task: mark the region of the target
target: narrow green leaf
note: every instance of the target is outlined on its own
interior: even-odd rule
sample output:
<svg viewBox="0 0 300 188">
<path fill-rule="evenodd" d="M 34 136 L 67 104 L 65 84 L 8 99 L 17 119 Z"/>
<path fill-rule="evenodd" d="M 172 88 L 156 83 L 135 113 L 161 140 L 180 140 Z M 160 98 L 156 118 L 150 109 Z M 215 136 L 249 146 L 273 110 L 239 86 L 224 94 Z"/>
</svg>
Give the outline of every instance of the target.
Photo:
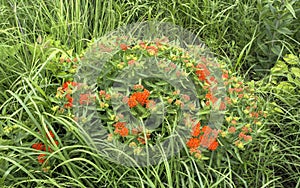
<svg viewBox="0 0 300 188">
<path fill-rule="evenodd" d="M 286 7 L 293 16 L 293 17 L 297 19 L 295 12 L 295 11 L 292 6 L 289 2 L 285 1 L 285 5 Z"/>
</svg>

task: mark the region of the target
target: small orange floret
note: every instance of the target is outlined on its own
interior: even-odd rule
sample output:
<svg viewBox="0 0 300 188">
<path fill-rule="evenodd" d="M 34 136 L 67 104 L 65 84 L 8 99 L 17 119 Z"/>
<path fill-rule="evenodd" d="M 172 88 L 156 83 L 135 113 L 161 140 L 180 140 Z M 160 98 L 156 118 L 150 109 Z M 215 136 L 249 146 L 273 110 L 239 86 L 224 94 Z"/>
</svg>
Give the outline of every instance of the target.
<svg viewBox="0 0 300 188">
<path fill-rule="evenodd" d="M 125 127 L 126 123 L 124 122 L 118 122 L 113 125 L 115 128 L 116 128 L 114 132 L 117 134 L 118 134 L 123 137 L 126 137 L 128 135 L 129 131 L 127 127 Z"/>
<path fill-rule="evenodd" d="M 120 136 L 125 137 L 127 136 L 129 132 L 128 128 L 124 127 L 122 129 L 121 128 L 119 132 Z"/>
<path fill-rule="evenodd" d="M 230 133 L 235 133 L 236 132 L 236 128 L 232 126 L 228 129 L 229 134 Z"/>
<path fill-rule="evenodd" d="M 212 142 L 209 146 L 208 149 L 212 151 L 216 150 L 219 145 L 220 144 L 216 141 Z"/>
<path fill-rule="evenodd" d="M 45 162 L 45 158 L 46 154 L 40 154 L 38 157 L 38 162 L 41 164 Z"/>
<path fill-rule="evenodd" d="M 200 146 L 200 140 L 196 138 L 190 138 L 188 142 L 185 144 L 190 148 L 196 148 Z"/>
<path fill-rule="evenodd" d="M 190 134 L 194 137 L 196 137 L 200 135 L 201 131 L 200 125 L 201 126 L 199 121 L 194 127 L 193 127 L 192 132 L 192 134 Z"/>
<path fill-rule="evenodd" d="M 128 102 L 128 106 L 131 108 L 136 106 L 138 103 L 142 105 L 143 106 L 147 103 L 148 99 L 149 95 L 150 97 L 150 92 L 146 89 L 145 88 L 143 92 L 136 92 L 132 94 L 129 98 Z"/>
<path fill-rule="evenodd" d="M 124 51 L 125 51 L 129 48 L 128 47 L 127 45 L 122 43 L 121 45 L 120 43 L 120 48 Z"/>
<path fill-rule="evenodd" d="M 113 125 L 115 128 L 116 128 L 120 129 L 124 127 L 125 127 L 126 123 L 124 122 L 118 122 Z"/>
</svg>

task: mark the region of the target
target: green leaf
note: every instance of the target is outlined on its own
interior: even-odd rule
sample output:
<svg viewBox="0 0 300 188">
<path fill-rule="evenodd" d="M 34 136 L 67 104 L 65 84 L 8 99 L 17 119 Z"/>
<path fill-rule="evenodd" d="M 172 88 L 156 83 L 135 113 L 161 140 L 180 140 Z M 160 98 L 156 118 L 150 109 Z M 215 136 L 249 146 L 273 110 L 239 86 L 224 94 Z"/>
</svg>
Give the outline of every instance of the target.
<svg viewBox="0 0 300 188">
<path fill-rule="evenodd" d="M 286 7 L 293 16 L 293 17 L 297 19 L 295 12 L 295 11 L 292 6 L 289 2 L 285 1 L 285 5 Z"/>
<path fill-rule="evenodd" d="M 278 86 L 275 88 L 280 91 L 281 90 L 285 90 L 283 91 L 289 92 L 293 91 L 295 88 L 293 85 L 286 81 L 281 81 L 283 82 L 280 82 Z"/>
<path fill-rule="evenodd" d="M 292 83 L 294 82 L 294 80 L 291 74 L 288 74 L 287 77 L 288 81 Z"/>
<path fill-rule="evenodd" d="M 234 148 L 234 152 L 236 155 L 236 156 L 241 163 L 243 164 L 243 162 L 241 158 L 239 153 L 239 149 L 235 147 Z"/>
<path fill-rule="evenodd" d="M 293 68 L 292 66 L 291 71 L 296 77 L 300 78 L 300 68 L 294 67 Z"/>
<path fill-rule="evenodd" d="M 271 82 L 273 84 L 277 85 L 277 83 L 276 79 L 272 79 Z"/>
<path fill-rule="evenodd" d="M 0 59 L 2 60 L 7 58 L 8 57 L 13 57 L 18 51 L 21 45 L 22 44 L 18 44 L 16 45 L 11 46 L 7 45 L 1 45 L 0 48 Z"/>
<path fill-rule="evenodd" d="M 60 72 L 56 75 L 60 76 L 64 76 L 68 74 L 65 72 Z"/>
<path fill-rule="evenodd" d="M 138 111 L 142 114 L 144 114 L 148 111 L 141 105 L 139 104 L 136 106 Z"/>
<path fill-rule="evenodd" d="M 296 56 L 292 54 L 288 54 L 286 55 L 285 55 L 283 59 L 284 59 L 285 62 L 291 65 L 296 65 L 300 63 L 299 58 Z"/>
<path fill-rule="evenodd" d="M 275 112 L 283 114 L 284 112 L 278 107 L 276 107 L 272 110 Z"/>
<path fill-rule="evenodd" d="M 290 35 L 294 33 L 289 29 L 286 27 L 281 27 L 283 28 L 279 28 L 277 31 L 282 34 Z"/>
<path fill-rule="evenodd" d="M 300 79 L 294 79 L 294 84 L 298 87 L 300 88 Z"/>
<path fill-rule="evenodd" d="M 209 160 L 211 158 L 204 156 L 203 157 L 202 155 L 201 160 Z"/>
<path fill-rule="evenodd" d="M 279 73 L 283 73 L 288 72 L 288 67 L 284 62 L 279 60 L 279 62 L 278 60 L 273 68 L 271 68 L 271 73 L 274 74 Z"/>
<path fill-rule="evenodd" d="M 271 50 L 274 54 L 279 55 L 281 52 L 281 47 L 278 45 L 273 45 L 275 46 L 271 47 Z"/>
<path fill-rule="evenodd" d="M 284 113 L 276 102 L 272 102 L 271 104 L 270 102 L 271 109 L 272 107 L 272 112 L 283 113 Z"/>
</svg>

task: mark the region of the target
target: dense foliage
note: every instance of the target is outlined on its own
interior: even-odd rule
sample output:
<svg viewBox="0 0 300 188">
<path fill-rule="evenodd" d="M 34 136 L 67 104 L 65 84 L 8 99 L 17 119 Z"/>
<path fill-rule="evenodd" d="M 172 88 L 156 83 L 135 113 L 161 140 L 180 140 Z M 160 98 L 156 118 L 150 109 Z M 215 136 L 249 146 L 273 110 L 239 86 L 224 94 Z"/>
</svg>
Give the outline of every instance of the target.
<svg viewBox="0 0 300 188">
<path fill-rule="evenodd" d="M 276 0 L 208 1 L 204 0 L 140 1 L 126 0 L 108 1 L 80 0 L 76 1 L 58 0 L 50 1 L 0 0 L 0 183 L 1 187 L 175 187 L 299 187 L 300 147 L 300 103 L 300 59 L 300 2 L 295 0 L 280 1 Z M 110 132 L 105 138 L 112 143 L 116 141 L 128 144 L 133 150 L 133 154 L 139 154 L 144 146 L 168 137 L 172 132 L 164 128 L 178 117 L 171 113 L 189 105 L 189 96 L 184 95 L 160 80 L 142 79 L 139 84 L 133 85 L 122 97 L 124 103 L 136 117 L 149 117 L 149 113 L 163 101 L 169 111 L 164 122 L 155 129 L 146 131 L 139 127 L 128 127 L 122 120 L 122 114 L 115 114 L 111 109 L 115 93 L 108 89 L 112 80 L 116 79 L 116 74 L 137 65 L 141 56 L 157 56 L 165 58 L 165 62 L 160 65 L 167 75 L 173 72 L 176 78 L 176 66 L 184 69 L 180 76 L 193 78 L 198 84 L 197 97 L 202 103 L 198 107 L 202 113 L 200 119 L 195 120 L 186 136 L 185 149 L 168 159 L 164 158 L 162 163 L 146 167 L 131 167 L 112 162 L 93 148 L 79 129 L 79 122 L 88 121 L 88 117 L 84 118 L 74 115 L 73 111 L 75 99 L 74 95 L 78 87 L 88 91 L 88 87 L 75 82 L 74 77 L 85 53 L 95 40 L 120 26 L 136 22 L 153 20 L 173 23 L 191 31 L 201 39 L 213 53 L 217 60 L 212 67 L 219 66 L 222 71 L 222 79 L 227 91 L 224 101 L 217 99 L 209 86 L 214 80 L 207 76 L 207 69 L 199 62 L 164 43 L 162 47 L 153 42 L 137 43 L 135 47 L 130 44 L 117 44 L 119 51 L 105 68 L 110 71 L 100 74 L 97 93 L 87 93 L 79 96 L 79 105 L 88 106 L 92 103 L 97 103 L 103 121 L 107 122 L 106 127 Z M 207 126 L 206 112 L 216 106 L 224 112 L 224 122 L 221 128 L 215 132 L 211 145 L 204 144 L 203 138 L 214 131 Z M 162 96 L 161 102 L 156 96 Z"/>
</svg>

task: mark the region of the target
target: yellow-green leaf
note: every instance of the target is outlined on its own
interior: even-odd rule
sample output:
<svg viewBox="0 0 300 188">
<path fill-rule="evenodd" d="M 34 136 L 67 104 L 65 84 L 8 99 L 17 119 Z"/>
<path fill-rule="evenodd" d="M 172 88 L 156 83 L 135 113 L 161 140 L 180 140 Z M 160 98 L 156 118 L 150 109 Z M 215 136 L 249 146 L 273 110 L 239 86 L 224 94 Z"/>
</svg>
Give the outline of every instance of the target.
<svg viewBox="0 0 300 188">
<path fill-rule="evenodd" d="M 286 55 L 285 55 L 283 59 L 284 59 L 285 62 L 291 65 L 294 65 L 299 64 L 299 58 L 296 56 L 292 54 L 288 54 Z"/>
<path fill-rule="evenodd" d="M 276 107 L 274 108 L 274 112 L 282 113 L 283 114 L 284 113 L 280 108 Z"/>
<path fill-rule="evenodd" d="M 271 68 L 271 72 L 272 74 L 277 73 L 283 73 L 288 72 L 288 67 L 284 62 L 279 60 L 279 62 L 278 60 L 273 68 Z"/>
<path fill-rule="evenodd" d="M 281 81 L 277 87 L 278 90 L 283 90 L 289 92 L 293 91 L 295 88 L 293 85 L 286 81 L 282 81 L 282 83 Z"/>
<path fill-rule="evenodd" d="M 291 71 L 296 77 L 300 78 L 300 68 L 294 67 L 293 68 L 292 66 Z"/>
</svg>

